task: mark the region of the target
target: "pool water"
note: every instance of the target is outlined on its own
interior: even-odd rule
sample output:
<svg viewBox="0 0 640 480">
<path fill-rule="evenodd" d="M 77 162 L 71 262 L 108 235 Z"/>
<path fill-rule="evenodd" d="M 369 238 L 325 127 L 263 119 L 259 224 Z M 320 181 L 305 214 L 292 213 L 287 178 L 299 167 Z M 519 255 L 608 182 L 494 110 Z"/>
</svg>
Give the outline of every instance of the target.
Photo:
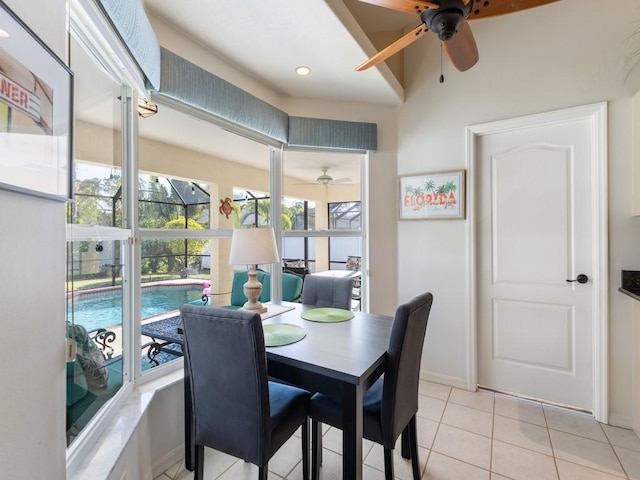
<svg viewBox="0 0 640 480">
<path fill-rule="evenodd" d="M 88 330 L 122 324 L 122 293 L 120 289 L 110 291 L 80 295 L 73 299 L 74 322 L 83 326 Z M 141 298 L 141 319 L 178 309 L 183 303 L 194 303 L 201 304 L 202 285 L 191 285 L 189 286 L 151 287 L 142 289 Z M 67 317 L 70 321 L 72 304 L 69 300 Z"/>
</svg>

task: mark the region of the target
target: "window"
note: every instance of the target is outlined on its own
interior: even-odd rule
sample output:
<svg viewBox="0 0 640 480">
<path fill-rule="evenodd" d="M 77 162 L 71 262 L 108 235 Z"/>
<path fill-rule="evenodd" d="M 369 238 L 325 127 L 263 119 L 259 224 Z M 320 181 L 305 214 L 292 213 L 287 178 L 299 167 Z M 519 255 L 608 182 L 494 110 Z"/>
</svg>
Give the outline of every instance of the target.
<svg viewBox="0 0 640 480">
<path fill-rule="evenodd" d="M 110 64 L 114 54 L 104 51 L 111 43 L 90 41 L 96 33 L 91 25 L 78 25 L 78 16 L 72 15 L 70 57 L 75 76 L 75 202 L 68 210 L 67 279 L 66 285 L 68 331 L 87 357 L 68 364 L 67 389 L 68 458 L 81 458 L 79 445 L 109 422 L 109 414 L 123 402 L 135 382 L 143 382 L 179 368 L 179 354 L 154 349 L 154 362 L 149 359 L 152 344 L 162 348 L 158 339 L 143 335 L 143 327 L 161 316 L 176 315 L 176 309 L 185 302 L 202 303 L 203 290 L 210 291 L 212 304 L 229 306 L 233 269 L 228 260 L 232 230 L 250 224 L 283 226 L 275 235 L 281 240 L 282 259 L 302 261 L 312 272 L 334 268 L 344 268 L 347 256 L 357 253 L 366 259 L 365 223 L 361 208 L 361 171 L 368 158 L 361 154 L 285 151 L 256 142 L 161 104 L 156 115 L 140 118 L 126 116 L 137 99 L 132 89 L 144 96 L 138 72 L 122 72 L 122 66 Z M 322 175 L 334 175 L 336 182 L 313 181 Z M 212 154 L 210 144 L 221 148 Z"/>
<path fill-rule="evenodd" d="M 204 304 L 202 297 L 205 292 L 209 295 L 206 303 L 221 306 L 230 305 L 233 268 L 228 261 L 232 228 L 253 224 L 266 225 L 270 224 L 271 208 L 269 195 L 264 193 L 269 190 L 269 148 L 233 134 L 209 123 L 203 122 L 174 109 L 160 105 L 156 115 L 139 120 L 138 219 L 140 239 L 138 272 L 139 278 L 137 291 L 141 298 L 139 315 L 141 368 L 140 375 L 144 378 L 173 367 L 181 357 L 172 353 L 180 350 L 178 345 L 164 345 L 162 339 L 145 335 L 150 329 L 146 326 L 163 317 L 177 315 L 176 310 L 184 303 Z M 209 155 L 201 142 L 202 138 L 245 150 L 255 151 L 253 167 Z M 242 202 L 232 202 L 233 211 L 226 213 L 220 208 L 227 198 L 233 200 L 242 197 Z M 180 125 L 181 137 L 175 135 L 175 125 Z M 146 309 L 148 302 L 163 309 Z M 239 185 L 240 180 L 246 180 L 247 184 Z"/>
<path fill-rule="evenodd" d="M 362 154 L 348 153 L 297 151 L 286 151 L 284 152 L 283 169 L 284 174 L 283 191 L 283 212 L 294 198 L 303 199 L 296 201 L 307 204 L 308 223 L 304 225 L 304 219 L 296 224 L 302 228 L 289 230 L 283 227 L 283 260 L 302 258 L 312 272 L 334 269 L 345 270 L 348 257 L 360 257 L 362 266 L 366 242 L 364 235 L 360 182 L 362 169 L 368 158 Z M 329 157 L 333 163 L 328 166 Z M 362 297 L 363 306 L 367 301 Z"/>
<path fill-rule="evenodd" d="M 75 342 L 77 350 L 74 360 L 67 363 L 66 396 L 67 445 L 71 445 L 81 434 L 99 410 L 118 394 L 130 377 L 126 367 L 129 353 L 123 348 L 126 343 L 123 327 L 127 321 L 126 303 L 127 291 L 123 287 L 123 273 L 127 264 L 126 242 L 131 232 L 124 228 L 123 201 L 121 110 L 123 91 L 122 85 L 107 75 L 94 57 L 72 38 L 71 45 L 71 66 L 75 73 L 74 189 L 76 202 L 68 205 L 67 275 L 66 290 L 67 312 L 67 336 Z"/>
<path fill-rule="evenodd" d="M 359 230 L 361 226 L 361 202 L 333 202 L 328 204 L 329 229 L 333 230 Z M 360 237 L 336 237 L 330 238 L 329 247 L 329 261 L 330 269 L 335 269 L 342 270 L 347 269 L 347 262 L 350 257 L 356 257 L 360 258 L 362 255 L 362 243 Z"/>
<path fill-rule="evenodd" d="M 334 202 L 328 204 L 329 218 L 329 229 L 358 230 L 361 228 L 361 205 L 360 201 L 356 201 L 352 202 Z"/>
<path fill-rule="evenodd" d="M 188 181 L 145 174 L 140 174 L 138 190 L 139 205 L 138 209 L 139 223 L 140 228 L 209 228 L 210 202 L 209 185 L 192 181 Z"/>
<path fill-rule="evenodd" d="M 269 194 L 246 190 L 236 189 L 233 190 L 233 201 L 234 205 L 233 220 L 233 228 L 239 228 L 253 225 L 260 226 L 270 225 L 271 205 L 271 200 Z"/>
</svg>

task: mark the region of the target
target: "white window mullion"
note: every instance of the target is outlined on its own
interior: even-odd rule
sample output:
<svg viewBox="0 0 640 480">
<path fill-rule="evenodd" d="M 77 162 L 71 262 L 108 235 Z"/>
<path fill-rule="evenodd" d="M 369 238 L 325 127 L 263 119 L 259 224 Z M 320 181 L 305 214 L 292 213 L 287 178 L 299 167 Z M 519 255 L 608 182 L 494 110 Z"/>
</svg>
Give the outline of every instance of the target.
<svg viewBox="0 0 640 480">
<path fill-rule="evenodd" d="M 141 308 L 140 289 L 140 246 L 134 241 L 138 227 L 138 117 L 136 108 L 137 98 L 134 91 L 129 87 L 125 85 L 122 90 L 122 107 L 121 111 L 122 139 L 121 145 L 123 162 L 122 169 L 122 204 L 123 224 L 133 233 L 124 248 L 125 267 L 123 271 L 123 289 L 124 293 L 123 304 L 124 319 L 123 332 L 126 332 L 123 345 L 126 353 L 127 368 L 124 373 L 132 380 L 138 377 L 141 369 L 140 354 L 141 343 L 140 332 L 140 312 Z"/>
<path fill-rule="evenodd" d="M 99 60 L 110 76 L 120 79 L 122 83 L 131 86 L 141 98 L 148 98 L 144 77 L 137 64 L 126 47 L 122 42 L 119 35 L 109 20 L 105 16 L 104 12 L 97 6 L 95 0 L 70 0 L 70 26 L 71 34 L 92 54 Z"/>
</svg>

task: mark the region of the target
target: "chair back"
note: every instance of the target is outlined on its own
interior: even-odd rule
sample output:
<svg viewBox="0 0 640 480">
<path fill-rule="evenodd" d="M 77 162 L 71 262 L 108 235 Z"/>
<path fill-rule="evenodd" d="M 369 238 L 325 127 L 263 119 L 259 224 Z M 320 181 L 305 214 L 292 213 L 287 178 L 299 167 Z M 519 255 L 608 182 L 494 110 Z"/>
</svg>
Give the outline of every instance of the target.
<svg viewBox="0 0 640 480">
<path fill-rule="evenodd" d="M 190 376 L 192 397 L 193 429 L 196 444 L 207 446 L 260 466 L 268 460 L 270 436 L 270 415 L 269 392 L 264 337 L 260 314 L 250 312 L 185 304 L 180 309 L 183 321 L 185 344 L 185 359 Z"/>
<path fill-rule="evenodd" d="M 305 276 L 301 300 L 301 304 L 314 305 L 320 307 L 332 307 L 350 310 L 353 288 L 353 279 L 349 277 L 334 277 L 310 274 Z"/>
<path fill-rule="evenodd" d="M 283 272 L 282 275 L 282 301 L 296 302 L 299 301 L 303 285 L 303 281 L 302 278 L 294 274 Z M 262 281 L 263 287 L 260 300 L 263 303 L 267 302 L 271 300 L 271 274 L 267 273 L 266 272 Z"/>
<path fill-rule="evenodd" d="M 388 346 L 381 407 L 383 442 L 385 448 L 393 449 L 395 442 L 412 417 L 418 412 L 418 397 L 419 373 L 424 340 L 429 315 L 433 300 L 432 294 L 427 292 L 414 298 L 407 303 L 401 305 L 397 308 L 393 322 Z"/>
</svg>

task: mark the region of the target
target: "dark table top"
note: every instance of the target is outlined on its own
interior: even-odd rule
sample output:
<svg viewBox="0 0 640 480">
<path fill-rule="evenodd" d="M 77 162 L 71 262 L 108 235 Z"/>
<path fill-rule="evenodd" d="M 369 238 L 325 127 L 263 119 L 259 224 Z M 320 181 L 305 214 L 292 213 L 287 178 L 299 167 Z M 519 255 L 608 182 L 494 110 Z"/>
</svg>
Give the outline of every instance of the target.
<svg viewBox="0 0 640 480">
<path fill-rule="evenodd" d="M 301 318 L 300 313 L 304 310 L 318 307 L 298 304 L 287 304 L 296 305 L 294 309 L 264 320 L 263 324 L 278 323 L 288 323 L 298 325 L 306 330 L 307 336 L 299 342 L 279 347 L 267 347 L 267 355 L 269 360 L 291 365 L 351 383 L 357 383 L 373 369 L 377 368 L 384 360 L 389 339 L 392 321 L 391 317 L 354 311 L 355 317 L 348 321 L 333 323 L 323 323 L 308 321 Z"/>
<path fill-rule="evenodd" d="M 307 336 L 300 341 L 289 345 L 266 348 L 268 360 L 303 369 L 329 377 L 356 384 L 372 370 L 376 368 L 384 361 L 393 318 L 387 316 L 356 312 L 354 318 L 345 322 L 329 323 L 322 323 L 303 320 L 300 315 L 303 310 L 317 307 L 284 302 L 282 304 L 294 309 L 265 319 L 262 324 L 279 323 L 286 323 L 298 325 L 306 331 Z M 182 322 L 180 315 L 142 325 L 140 333 L 155 338 L 182 344 L 185 340 L 181 332 Z"/>
</svg>

